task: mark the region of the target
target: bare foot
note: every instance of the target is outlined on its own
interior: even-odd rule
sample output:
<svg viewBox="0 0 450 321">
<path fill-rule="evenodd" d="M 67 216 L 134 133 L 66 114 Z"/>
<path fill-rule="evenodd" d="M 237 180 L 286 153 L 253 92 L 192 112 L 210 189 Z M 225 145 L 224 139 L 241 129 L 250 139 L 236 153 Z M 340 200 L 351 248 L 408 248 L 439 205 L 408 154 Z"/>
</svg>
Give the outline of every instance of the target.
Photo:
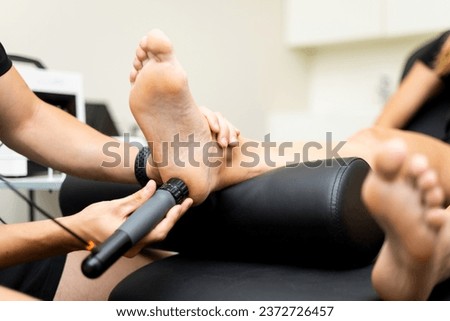
<svg viewBox="0 0 450 321">
<path fill-rule="evenodd" d="M 203 158 L 205 145 L 214 145 L 212 135 L 208 123 L 193 99 L 189 89 L 186 73 L 174 55 L 172 45 L 169 39 L 160 30 L 152 30 L 141 42 L 136 52 L 136 57 L 130 79 L 132 86 L 130 97 L 130 108 L 145 136 L 151 143 L 153 160 L 158 167 L 161 178 L 165 181 L 172 177 L 177 177 L 185 181 L 189 189 L 191 198 L 197 203 L 203 201 L 217 184 L 216 180 L 219 167 L 210 166 Z"/>
<path fill-rule="evenodd" d="M 444 263 L 440 248 L 445 243 L 450 246 L 450 242 L 440 240 L 440 231 L 445 223 L 445 210 L 441 208 L 444 198 L 444 193 L 438 182 L 436 173 L 429 168 L 426 158 L 420 155 L 408 156 L 406 146 L 402 141 L 394 140 L 384 144 L 375 157 L 375 166 L 374 171 L 370 173 L 363 186 L 363 198 L 369 210 L 385 232 L 385 241 L 375 265 L 372 275 L 372 280 L 374 287 L 382 299 L 393 300 L 427 299 L 433 288 L 445 276 L 441 271 Z"/>
</svg>

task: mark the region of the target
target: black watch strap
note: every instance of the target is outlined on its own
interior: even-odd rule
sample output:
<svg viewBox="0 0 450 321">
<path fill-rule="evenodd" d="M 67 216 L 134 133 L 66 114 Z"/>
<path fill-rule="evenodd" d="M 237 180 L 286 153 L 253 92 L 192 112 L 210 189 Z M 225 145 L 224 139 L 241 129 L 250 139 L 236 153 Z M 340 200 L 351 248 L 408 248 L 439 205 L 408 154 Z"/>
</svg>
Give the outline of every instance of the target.
<svg viewBox="0 0 450 321">
<path fill-rule="evenodd" d="M 150 179 L 148 177 L 146 173 L 146 167 L 149 156 L 150 157 L 151 153 L 149 148 L 147 147 L 143 147 L 139 152 L 135 160 L 134 168 L 135 176 L 137 180 L 141 186 L 145 186 Z"/>
</svg>

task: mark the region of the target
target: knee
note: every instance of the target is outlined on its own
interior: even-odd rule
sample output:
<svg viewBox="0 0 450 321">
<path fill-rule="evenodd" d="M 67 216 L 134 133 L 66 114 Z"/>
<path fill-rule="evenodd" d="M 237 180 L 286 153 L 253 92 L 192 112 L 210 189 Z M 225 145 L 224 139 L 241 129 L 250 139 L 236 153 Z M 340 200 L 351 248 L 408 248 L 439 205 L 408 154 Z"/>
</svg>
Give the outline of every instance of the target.
<svg viewBox="0 0 450 321">
<path fill-rule="evenodd" d="M 383 134 L 383 130 L 382 128 L 374 127 L 370 127 L 359 130 L 356 133 L 349 137 L 348 141 L 353 143 L 366 144 L 374 143 L 379 142 L 382 138 Z"/>
<path fill-rule="evenodd" d="M 378 147 L 383 140 L 383 128 L 370 127 L 369 128 L 365 128 L 358 131 L 348 139 L 348 142 L 355 152 L 355 154 L 363 158 L 371 165 L 373 164 L 373 159 L 374 153 L 378 148 Z"/>
</svg>

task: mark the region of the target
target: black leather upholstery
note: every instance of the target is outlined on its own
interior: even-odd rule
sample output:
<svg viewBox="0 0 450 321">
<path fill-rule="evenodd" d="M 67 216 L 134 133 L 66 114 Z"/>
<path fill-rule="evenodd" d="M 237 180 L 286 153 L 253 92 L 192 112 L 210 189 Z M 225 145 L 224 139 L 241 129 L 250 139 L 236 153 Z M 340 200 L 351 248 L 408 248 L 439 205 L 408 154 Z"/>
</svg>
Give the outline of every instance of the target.
<svg viewBox="0 0 450 321">
<path fill-rule="evenodd" d="M 177 251 L 190 256 L 272 263 L 291 263 L 307 265 L 332 267 L 345 267 L 366 264 L 372 260 L 377 253 L 382 240 L 382 234 L 362 204 L 360 197 L 360 189 L 369 167 L 366 162 L 358 158 L 351 158 L 322 162 L 301 164 L 297 166 L 277 169 L 263 175 L 228 188 L 213 194 L 204 203 L 188 212 L 175 227 L 161 247 Z"/>
<path fill-rule="evenodd" d="M 371 285 L 370 276 L 372 265 L 349 269 L 322 269 L 289 264 L 271 264 L 237 261 L 195 258 L 189 257 L 179 254 L 154 263 L 139 270 L 127 278 L 114 289 L 110 296 L 110 300 L 124 301 L 129 300 L 137 301 L 141 300 L 150 301 L 173 301 L 182 300 L 209 301 L 213 300 L 224 301 L 245 301 L 267 301 L 342 300 L 376 300 L 377 296 Z"/>
<path fill-rule="evenodd" d="M 277 263 L 293 263 L 307 265 L 333 267 L 346 267 L 366 264 L 374 258 L 382 241 L 382 233 L 367 212 L 360 199 L 360 188 L 369 168 L 366 162 L 358 158 L 330 160 L 277 169 L 260 176 L 212 194 L 204 203 L 188 211 L 171 232 L 165 241 L 157 245 L 161 248 L 179 252 L 191 256 Z M 138 186 L 103 182 L 92 182 L 68 176 L 60 191 L 60 201 L 62 212 L 67 215 L 77 212 L 93 202 L 125 196 L 137 190 Z"/>
</svg>

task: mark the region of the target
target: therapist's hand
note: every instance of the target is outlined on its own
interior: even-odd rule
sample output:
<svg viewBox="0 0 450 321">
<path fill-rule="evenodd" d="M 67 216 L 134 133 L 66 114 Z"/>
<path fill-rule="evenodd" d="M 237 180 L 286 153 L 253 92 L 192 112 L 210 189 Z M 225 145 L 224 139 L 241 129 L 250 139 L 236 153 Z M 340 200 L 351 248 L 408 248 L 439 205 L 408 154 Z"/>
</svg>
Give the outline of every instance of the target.
<svg viewBox="0 0 450 321">
<path fill-rule="evenodd" d="M 105 201 L 93 204 L 87 207 L 79 213 L 67 218 L 68 221 L 65 224 L 86 240 L 92 240 L 97 246 L 105 241 L 134 211 L 153 196 L 156 190 L 156 183 L 151 180 L 145 187 L 133 194 L 123 198 L 110 201 Z M 164 219 L 144 238 L 129 251 L 125 255 L 131 257 L 139 253 L 144 247 L 156 242 L 164 240 L 169 232 L 182 215 L 187 211 L 192 204 L 192 199 L 186 198 L 182 203 L 171 208 Z"/>
<path fill-rule="evenodd" d="M 203 106 L 198 107 L 206 119 L 209 125 L 211 132 L 216 135 L 217 142 L 222 148 L 233 147 L 238 144 L 238 138 L 240 134 L 240 130 L 238 129 L 225 118 L 222 114 L 218 112 L 214 112 Z"/>
</svg>

